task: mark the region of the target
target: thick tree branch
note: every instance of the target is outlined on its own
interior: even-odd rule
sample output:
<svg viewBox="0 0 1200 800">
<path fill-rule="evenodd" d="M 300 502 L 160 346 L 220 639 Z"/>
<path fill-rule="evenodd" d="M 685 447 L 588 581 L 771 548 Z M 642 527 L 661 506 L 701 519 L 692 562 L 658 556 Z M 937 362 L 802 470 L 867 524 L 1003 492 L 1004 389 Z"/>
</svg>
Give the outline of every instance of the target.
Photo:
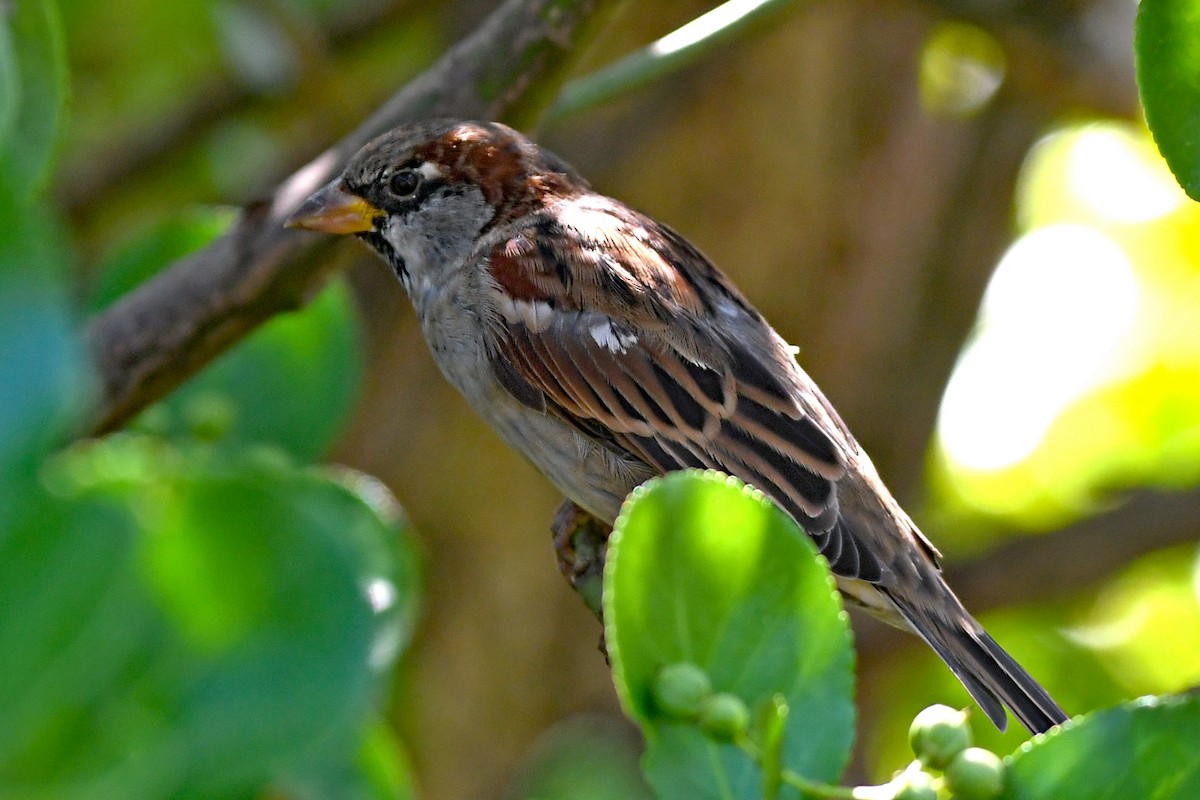
<svg viewBox="0 0 1200 800">
<path fill-rule="evenodd" d="M 580 52 L 582 42 L 600 26 L 617 0 L 509 0 L 425 73 L 386 102 L 357 129 L 283 182 L 266 202 L 247 208 L 230 231 L 207 247 L 188 256 L 125 297 L 90 322 L 86 333 L 101 379 L 103 398 L 89 426 L 94 435 L 114 430 L 139 411 L 160 398 L 275 313 L 301 305 L 321 287 L 331 268 L 328 258 L 320 258 L 324 237 L 282 228 L 282 222 L 309 193 L 336 175 L 350 156 L 371 138 L 407 120 L 442 115 L 503 119 L 519 124 L 533 120 L 553 97 L 572 58 Z"/>
</svg>

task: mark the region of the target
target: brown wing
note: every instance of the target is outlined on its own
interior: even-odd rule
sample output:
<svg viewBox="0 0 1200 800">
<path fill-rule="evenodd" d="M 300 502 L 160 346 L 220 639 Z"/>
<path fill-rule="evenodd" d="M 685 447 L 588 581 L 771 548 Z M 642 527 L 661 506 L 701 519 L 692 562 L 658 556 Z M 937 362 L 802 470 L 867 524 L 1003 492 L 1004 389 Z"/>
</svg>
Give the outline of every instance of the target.
<svg viewBox="0 0 1200 800">
<path fill-rule="evenodd" d="M 836 481 L 844 475 L 845 450 L 853 445 L 840 420 L 763 319 L 698 251 L 675 233 L 605 198 L 590 196 L 495 245 L 487 258 L 498 306 L 495 374 L 513 395 L 526 404 L 561 416 L 586 433 L 602 433 L 662 472 L 691 467 L 719 469 L 761 489 L 806 528 L 837 574 L 876 582 L 882 573 L 878 558 L 839 522 Z M 682 274 L 674 265 L 686 261 L 699 267 Z"/>
</svg>

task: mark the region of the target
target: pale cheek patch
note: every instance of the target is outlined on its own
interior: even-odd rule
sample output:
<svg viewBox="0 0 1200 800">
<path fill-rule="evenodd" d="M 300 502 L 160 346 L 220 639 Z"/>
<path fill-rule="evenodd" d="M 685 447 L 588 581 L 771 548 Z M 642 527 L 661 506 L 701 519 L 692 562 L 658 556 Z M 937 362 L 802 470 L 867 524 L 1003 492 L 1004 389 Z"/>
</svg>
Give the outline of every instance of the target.
<svg viewBox="0 0 1200 800">
<path fill-rule="evenodd" d="M 501 314 L 509 324 L 521 323 L 532 332 L 540 332 L 546 329 L 555 317 L 555 311 L 549 304 L 543 301 L 530 301 L 514 299 L 502 290 L 495 290 L 493 294 L 497 302 Z"/>
<path fill-rule="evenodd" d="M 616 330 L 609 320 L 590 327 L 589 332 L 596 344 L 614 353 L 624 353 L 638 341 L 636 335 Z"/>
</svg>

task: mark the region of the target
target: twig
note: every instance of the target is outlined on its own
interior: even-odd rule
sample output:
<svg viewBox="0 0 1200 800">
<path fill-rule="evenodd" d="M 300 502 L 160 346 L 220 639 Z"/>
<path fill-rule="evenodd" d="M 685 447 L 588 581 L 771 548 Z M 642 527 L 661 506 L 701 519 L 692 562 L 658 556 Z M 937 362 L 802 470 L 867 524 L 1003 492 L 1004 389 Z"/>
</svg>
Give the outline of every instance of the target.
<svg viewBox="0 0 1200 800">
<path fill-rule="evenodd" d="M 641 87 L 695 62 L 718 46 L 741 34 L 752 25 L 762 24 L 772 15 L 791 5 L 801 5 L 795 0 L 726 0 L 728 1 L 647 46 L 581 79 L 569 83 L 547 113 L 549 119 L 562 118 L 602 103 Z"/>
</svg>

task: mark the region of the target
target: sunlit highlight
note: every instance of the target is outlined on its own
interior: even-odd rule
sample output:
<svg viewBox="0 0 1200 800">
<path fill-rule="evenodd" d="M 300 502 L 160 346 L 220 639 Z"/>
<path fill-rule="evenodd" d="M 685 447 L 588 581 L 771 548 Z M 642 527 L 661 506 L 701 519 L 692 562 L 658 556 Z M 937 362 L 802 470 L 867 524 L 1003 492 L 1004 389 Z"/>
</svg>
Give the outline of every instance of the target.
<svg viewBox="0 0 1200 800">
<path fill-rule="evenodd" d="M 1146 222 L 1173 212 L 1186 201 L 1186 197 L 1162 161 L 1151 150 L 1146 141 L 1121 128 L 1111 125 L 1093 125 L 1075 134 L 1068 157 L 1068 178 L 1072 192 L 1094 208 L 1102 216 L 1117 222 Z"/>
<path fill-rule="evenodd" d="M 373 611 L 377 614 L 384 612 L 395 604 L 397 597 L 397 591 L 395 586 L 392 582 L 382 578 L 375 578 L 369 582 L 366 588 L 367 597 Z"/>
<path fill-rule="evenodd" d="M 940 412 L 938 434 L 946 455 L 962 466 L 983 471 L 997 470 L 1019 462 L 1036 449 L 1059 412 L 1114 373 L 1114 357 L 1137 312 L 1139 294 L 1136 273 L 1121 248 L 1095 229 L 1077 225 L 1055 225 L 1040 228 L 1018 240 L 1002 258 L 985 294 L 976 339 L 965 349 L 946 389 Z"/>
<path fill-rule="evenodd" d="M 656 41 L 650 48 L 652 55 L 665 56 L 690 47 L 731 25 L 773 0 L 730 0 Z"/>
</svg>

